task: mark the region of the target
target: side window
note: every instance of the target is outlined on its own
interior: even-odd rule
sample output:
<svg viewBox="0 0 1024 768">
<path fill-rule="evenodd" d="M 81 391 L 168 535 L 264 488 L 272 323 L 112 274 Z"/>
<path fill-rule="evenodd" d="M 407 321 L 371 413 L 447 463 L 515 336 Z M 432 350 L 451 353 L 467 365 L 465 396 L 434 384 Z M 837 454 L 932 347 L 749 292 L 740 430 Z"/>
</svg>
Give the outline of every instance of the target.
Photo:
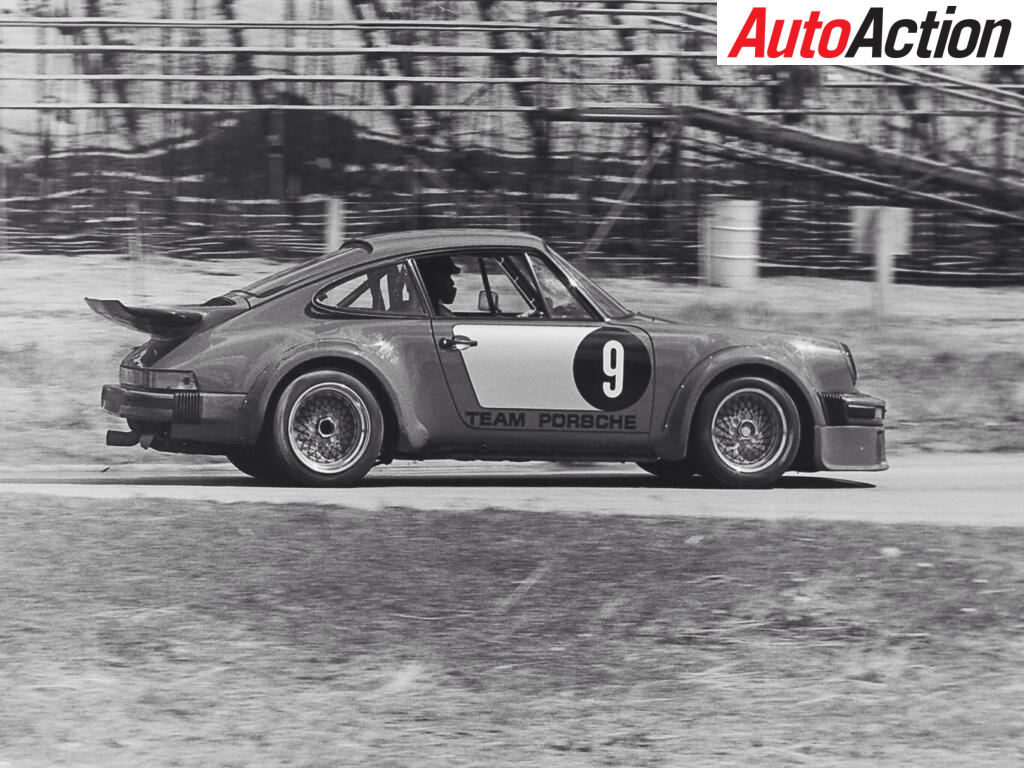
<svg viewBox="0 0 1024 768">
<path fill-rule="evenodd" d="M 542 317 L 542 305 L 539 291 L 523 254 L 484 253 L 479 255 L 461 254 L 427 257 L 417 261 L 435 312 L 439 315 L 517 317 Z"/>
<path fill-rule="evenodd" d="M 518 315 L 532 311 L 532 306 L 528 298 L 529 293 L 521 291 L 503 266 L 502 257 L 485 257 L 477 259 L 466 260 L 466 269 L 456 279 L 456 285 L 459 290 L 456 299 L 458 307 L 453 302 L 452 309 L 456 311 L 502 315 Z"/>
<path fill-rule="evenodd" d="M 314 296 L 314 303 L 327 308 L 376 313 L 423 315 L 425 311 L 415 290 L 408 270 L 404 262 L 371 269 L 325 288 Z"/>
<path fill-rule="evenodd" d="M 551 317 L 557 319 L 593 318 L 591 314 L 576 296 L 574 291 L 553 271 L 546 261 L 537 255 L 532 253 L 527 256 L 537 278 Z"/>
</svg>

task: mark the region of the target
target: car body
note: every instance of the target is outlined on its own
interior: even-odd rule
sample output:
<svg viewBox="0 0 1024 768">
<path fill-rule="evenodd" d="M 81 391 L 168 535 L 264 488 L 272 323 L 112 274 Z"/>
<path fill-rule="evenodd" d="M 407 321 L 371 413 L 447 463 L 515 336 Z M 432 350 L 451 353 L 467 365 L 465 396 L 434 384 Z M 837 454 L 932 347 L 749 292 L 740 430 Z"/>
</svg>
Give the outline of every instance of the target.
<svg viewBox="0 0 1024 768">
<path fill-rule="evenodd" d="M 349 241 L 337 250 L 196 306 L 127 307 L 115 300 L 86 299 L 98 314 L 152 335 L 121 362 L 119 383 L 103 387 L 102 407 L 128 420 L 129 432 L 108 432 L 108 445 L 138 445 L 164 451 L 226 455 L 237 467 L 258 478 L 324 485 L 356 483 L 374 464 L 395 459 L 575 460 L 633 462 L 668 479 L 700 473 L 732 486 L 762 488 L 788 470 L 885 470 L 884 402 L 858 391 L 852 353 L 839 342 L 763 332 L 687 326 L 627 310 L 538 238 L 520 232 L 454 229 L 397 233 Z"/>
</svg>

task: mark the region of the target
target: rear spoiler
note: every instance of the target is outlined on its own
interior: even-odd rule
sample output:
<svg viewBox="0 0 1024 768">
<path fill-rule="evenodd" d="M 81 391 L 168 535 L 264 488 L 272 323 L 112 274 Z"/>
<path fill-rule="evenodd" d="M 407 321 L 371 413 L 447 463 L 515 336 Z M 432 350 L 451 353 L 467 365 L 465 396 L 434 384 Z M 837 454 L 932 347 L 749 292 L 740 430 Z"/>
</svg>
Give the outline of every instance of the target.
<svg viewBox="0 0 1024 768">
<path fill-rule="evenodd" d="M 197 310 L 168 307 L 129 307 L 116 300 L 100 300 L 86 297 L 85 301 L 94 312 L 118 324 L 132 328 L 159 338 L 178 338 L 189 335 L 195 331 L 205 318 L 206 313 Z"/>
</svg>

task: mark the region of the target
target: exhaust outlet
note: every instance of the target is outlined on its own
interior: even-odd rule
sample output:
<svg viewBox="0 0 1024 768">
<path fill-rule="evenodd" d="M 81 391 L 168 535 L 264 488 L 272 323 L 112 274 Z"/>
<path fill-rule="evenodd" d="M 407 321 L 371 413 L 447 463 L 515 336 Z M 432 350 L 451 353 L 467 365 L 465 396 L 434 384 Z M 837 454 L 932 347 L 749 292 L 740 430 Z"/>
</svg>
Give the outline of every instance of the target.
<svg viewBox="0 0 1024 768">
<path fill-rule="evenodd" d="M 108 430 L 106 434 L 106 446 L 128 447 L 136 445 L 140 442 L 140 436 L 133 431 L 124 432 L 113 430 Z"/>
</svg>

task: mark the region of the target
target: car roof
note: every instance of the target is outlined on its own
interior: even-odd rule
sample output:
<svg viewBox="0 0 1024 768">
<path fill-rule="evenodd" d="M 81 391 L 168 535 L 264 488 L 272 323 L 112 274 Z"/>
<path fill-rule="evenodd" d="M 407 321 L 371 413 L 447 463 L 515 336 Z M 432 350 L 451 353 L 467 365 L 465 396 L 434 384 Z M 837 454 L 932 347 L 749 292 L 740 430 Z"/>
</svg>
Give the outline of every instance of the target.
<svg viewBox="0 0 1024 768">
<path fill-rule="evenodd" d="M 310 261 L 300 262 L 245 287 L 243 292 L 265 297 L 351 269 L 378 263 L 390 259 L 448 249 L 465 248 L 543 248 L 544 241 L 530 234 L 509 229 L 483 229 L 461 228 L 457 229 L 416 229 L 409 231 L 386 233 L 344 242 L 339 249 Z"/>
<path fill-rule="evenodd" d="M 414 230 L 380 234 L 344 241 L 339 250 L 321 257 L 311 271 L 320 276 L 375 263 L 398 257 L 409 256 L 441 250 L 474 247 L 484 248 L 503 247 L 525 247 L 542 248 L 543 240 L 536 236 L 512 230 L 461 228 Z"/>
<path fill-rule="evenodd" d="M 451 248 L 474 247 L 540 247 L 543 241 L 538 237 L 525 233 L 511 230 L 464 228 L 448 228 L 407 231 L 375 235 L 363 238 L 358 241 L 350 241 L 350 245 L 363 242 L 371 246 L 374 259 Z"/>
<path fill-rule="evenodd" d="M 504 247 L 521 248 L 528 247 L 543 248 L 543 240 L 535 236 L 511 230 L 461 228 L 447 229 L 417 230 L 375 235 L 345 241 L 340 248 L 313 260 L 297 264 L 249 285 L 241 290 L 260 296 L 266 296 L 345 271 L 386 261 L 390 259 L 441 250 L 471 247 L 482 248 Z"/>
</svg>

